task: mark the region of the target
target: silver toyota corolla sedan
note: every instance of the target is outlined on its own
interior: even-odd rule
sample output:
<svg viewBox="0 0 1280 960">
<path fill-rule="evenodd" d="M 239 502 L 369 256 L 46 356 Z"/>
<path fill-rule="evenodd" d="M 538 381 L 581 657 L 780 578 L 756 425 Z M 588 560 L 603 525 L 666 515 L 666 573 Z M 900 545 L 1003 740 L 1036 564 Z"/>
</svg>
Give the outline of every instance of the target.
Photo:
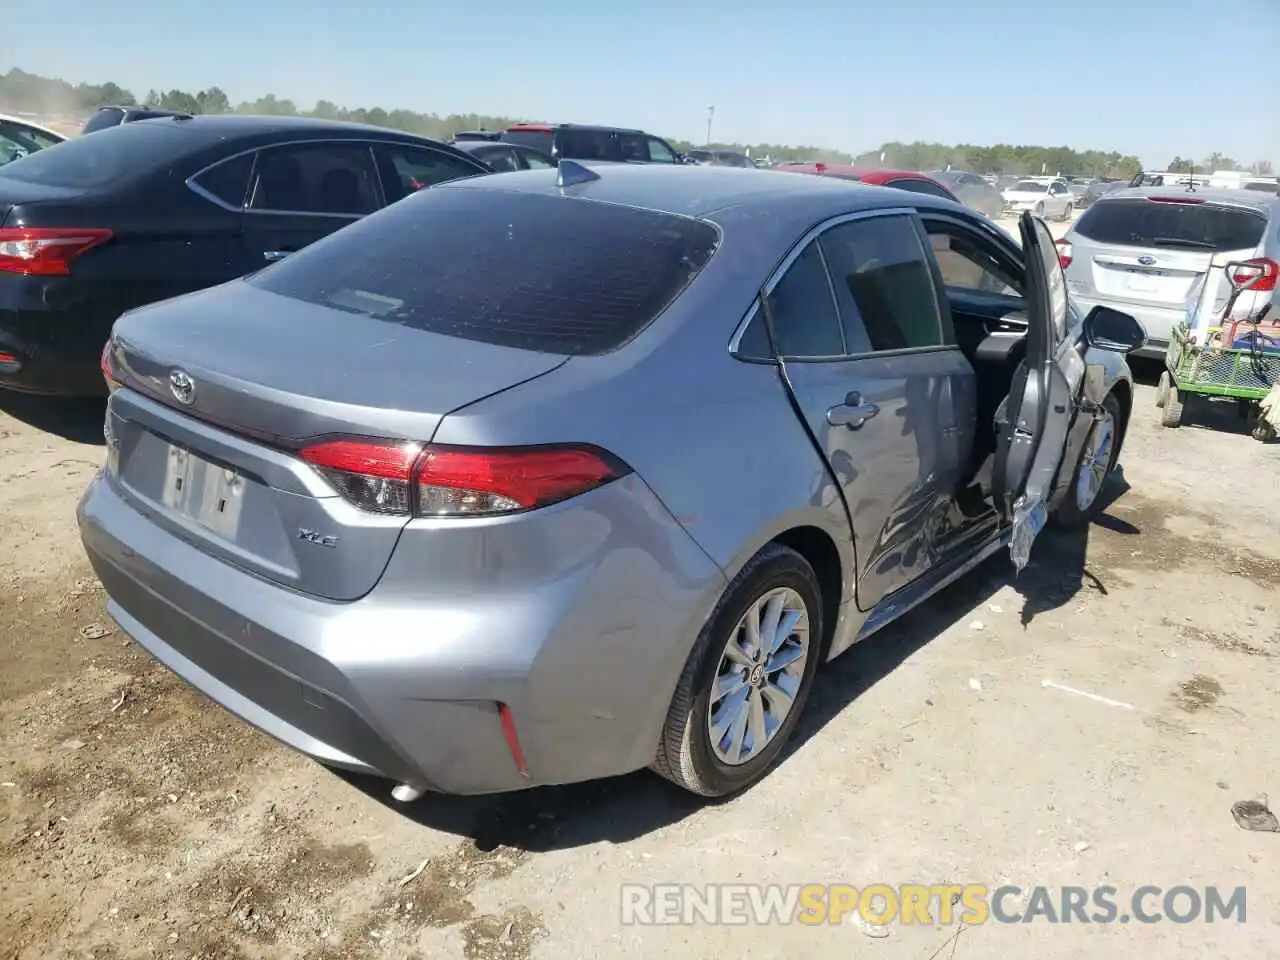
<svg viewBox="0 0 1280 960">
<path fill-rule="evenodd" d="M 1144 335 L 1132 318 L 1103 307 L 1084 319 L 1070 305 L 1052 239 L 1041 221 L 1024 215 L 1021 247 L 975 212 L 944 199 L 816 177 L 718 167 L 585 165 L 566 160 L 559 169 L 470 179 L 422 191 L 246 279 L 134 311 L 119 320 L 102 360 L 112 390 L 106 422 L 107 462 L 78 507 L 83 540 L 121 627 L 164 664 L 248 722 L 325 764 L 389 777 L 402 800 L 430 791 L 481 793 L 597 778 L 648 767 L 699 795 L 728 795 L 765 775 L 791 735 L 819 667 L 1007 545 L 1019 566 L 1047 517 L 1083 524 L 1100 508 L 1099 489 L 1117 461 L 1132 396 L 1125 355 Z"/>
</svg>

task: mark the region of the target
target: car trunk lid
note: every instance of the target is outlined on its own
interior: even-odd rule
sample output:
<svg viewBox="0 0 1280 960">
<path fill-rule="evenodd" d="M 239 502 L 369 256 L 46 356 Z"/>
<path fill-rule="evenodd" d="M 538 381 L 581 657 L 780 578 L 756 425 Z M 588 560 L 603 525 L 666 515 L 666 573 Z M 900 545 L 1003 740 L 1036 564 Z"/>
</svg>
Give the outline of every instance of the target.
<svg viewBox="0 0 1280 960">
<path fill-rule="evenodd" d="M 1073 258 L 1088 268 L 1084 271 L 1073 271 L 1073 281 L 1085 280 L 1092 292 L 1113 301 L 1143 306 L 1183 309 L 1190 298 L 1208 289 L 1212 295 L 1218 285 L 1204 280 L 1230 261 L 1252 257 L 1267 223 L 1264 217 L 1246 208 L 1210 202 L 1190 194 L 1111 199 L 1104 196 L 1085 213 L 1072 231 Z"/>
<path fill-rule="evenodd" d="M 428 443 L 443 415 L 558 368 L 567 358 L 406 328 L 370 317 L 288 298 L 238 282 L 134 311 L 117 322 L 109 357 L 111 374 L 124 388 L 113 392 L 108 415 L 109 469 L 132 502 L 159 525 L 210 554 L 288 587 L 335 600 L 356 600 L 375 585 L 409 516 L 361 511 L 297 453 L 317 438 L 348 435 Z"/>
</svg>

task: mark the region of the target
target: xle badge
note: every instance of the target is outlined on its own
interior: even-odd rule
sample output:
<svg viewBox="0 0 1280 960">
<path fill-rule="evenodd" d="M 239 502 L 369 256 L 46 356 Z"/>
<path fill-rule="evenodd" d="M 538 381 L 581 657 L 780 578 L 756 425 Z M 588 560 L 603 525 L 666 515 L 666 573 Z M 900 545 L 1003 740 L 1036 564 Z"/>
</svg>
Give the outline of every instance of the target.
<svg viewBox="0 0 1280 960">
<path fill-rule="evenodd" d="M 306 542 L 331 548 L 336 548 L 340 539 L 337 536 L 329 535 L 322 535 L 317 531 L 305 528 L 300 528 L 298 532 L 298 539 L 302 540 Z"/>
</svg>

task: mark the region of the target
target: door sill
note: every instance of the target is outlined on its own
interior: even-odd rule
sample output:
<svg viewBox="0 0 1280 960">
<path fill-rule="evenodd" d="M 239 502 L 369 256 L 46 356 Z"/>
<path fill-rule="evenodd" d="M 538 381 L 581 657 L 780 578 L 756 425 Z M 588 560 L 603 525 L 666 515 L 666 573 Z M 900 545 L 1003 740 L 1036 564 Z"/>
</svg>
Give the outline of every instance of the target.
<svg viewBox="0 0 1280 960">
<path fill-rule="evenodd" d="M 928 573 L 885 598 L 873 608 L 858 633 L 854 643 L 860 642 L 901 617 L 924 602 L 995 554 L 1008 543 L 1009 528 L 998 525 L 993 512 L 992 517 L 995 528 L 984 540 L 963 555 L 944 562 Z"/>
</svg>

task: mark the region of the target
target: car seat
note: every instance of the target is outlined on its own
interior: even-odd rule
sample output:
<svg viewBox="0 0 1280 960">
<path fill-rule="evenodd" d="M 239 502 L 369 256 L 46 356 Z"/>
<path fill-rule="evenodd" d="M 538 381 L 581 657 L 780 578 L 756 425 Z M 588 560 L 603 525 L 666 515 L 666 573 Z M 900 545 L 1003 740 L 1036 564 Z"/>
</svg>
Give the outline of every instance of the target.
<svg viewBox="0 0 1280 960">
<path fill-rule="evenodd" d="M 358 214 L 368 212 L 362 198 L 358 177 L 353 171 L 346 167 L 336 167 L 327 171 L 321 182 L 320 191 L 320 211 L 325 213 Z"/>
</svg>

